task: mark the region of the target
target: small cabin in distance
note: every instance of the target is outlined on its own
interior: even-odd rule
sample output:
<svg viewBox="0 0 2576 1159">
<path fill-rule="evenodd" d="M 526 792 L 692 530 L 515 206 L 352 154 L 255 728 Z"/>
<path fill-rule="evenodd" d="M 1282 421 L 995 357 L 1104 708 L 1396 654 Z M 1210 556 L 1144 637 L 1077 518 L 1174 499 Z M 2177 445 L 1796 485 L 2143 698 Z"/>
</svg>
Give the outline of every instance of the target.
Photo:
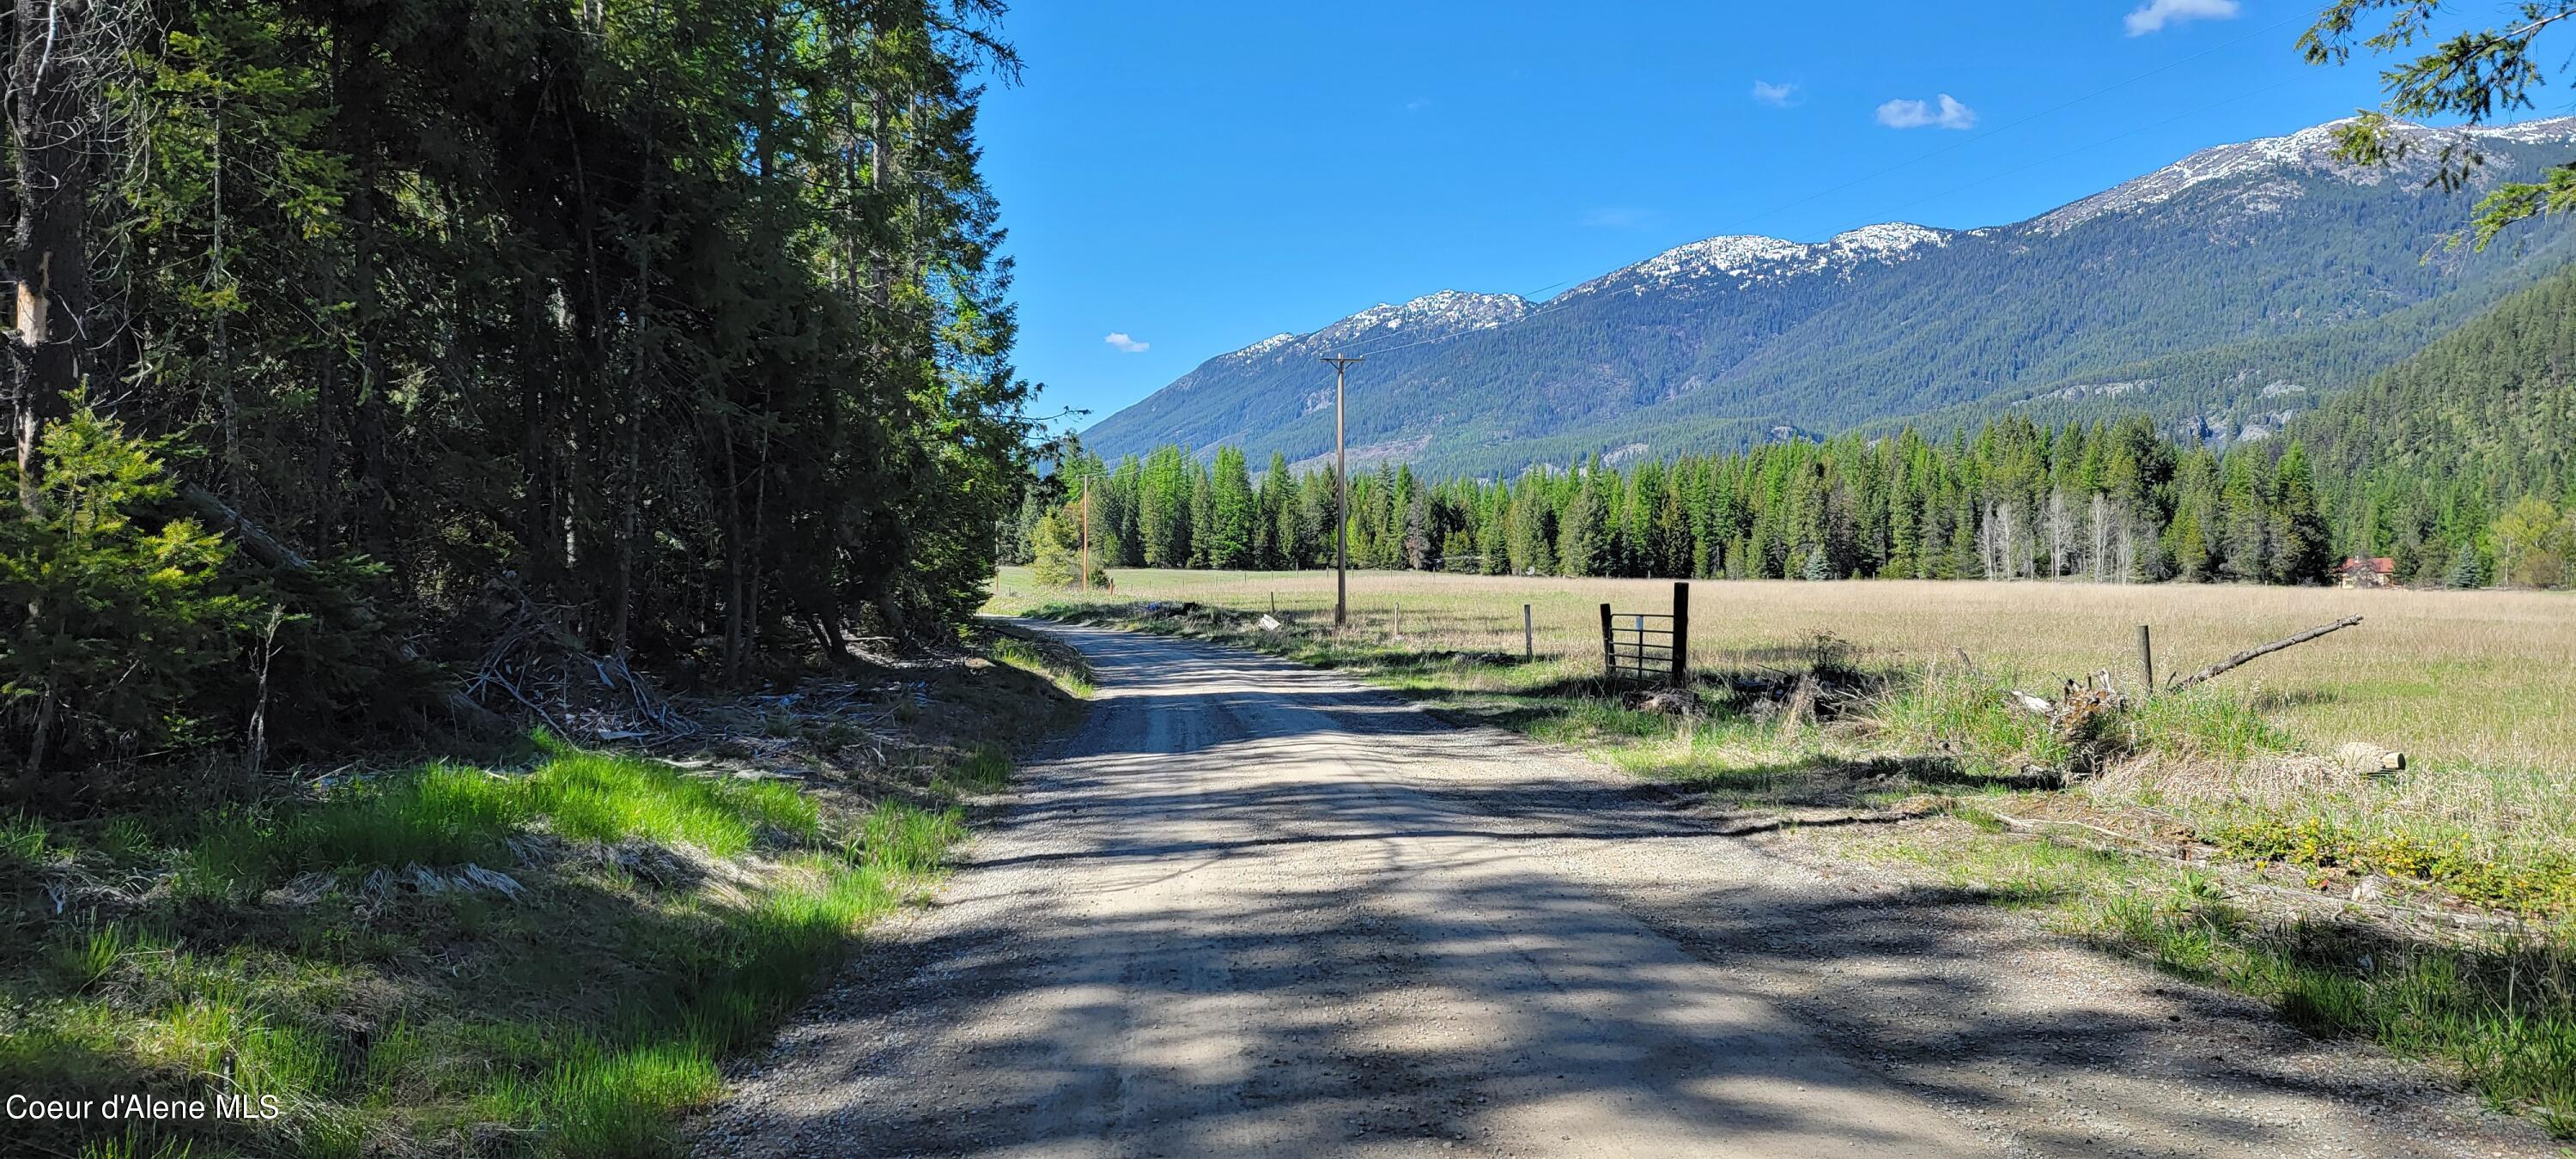
<svg viewBox="0 0 2576 1159">
<path fill-rule="evenodd" d="M 2389 557 L 2349 557 L 2336 568 L 2337 584 L 2343 588 L 2386 588 L 2394 585 L 2395 561 Z"/>
</svg>

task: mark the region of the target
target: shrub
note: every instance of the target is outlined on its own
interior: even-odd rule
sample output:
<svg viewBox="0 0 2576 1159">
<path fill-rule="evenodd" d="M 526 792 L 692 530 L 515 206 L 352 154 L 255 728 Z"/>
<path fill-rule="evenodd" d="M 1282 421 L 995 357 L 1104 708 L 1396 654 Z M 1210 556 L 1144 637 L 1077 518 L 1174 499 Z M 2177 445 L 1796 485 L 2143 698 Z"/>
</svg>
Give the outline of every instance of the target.
<svg viewBox="0 0 2576 1159">
<path fill-rule="evenodd" d="M 40 799 L 60 789 L 37 779 L 53 769 L 195 743 L 219 727 L 209 719 L 216 692 L 238 653 L 234 634 L 248 631 L 264 610 L 256 600 L 229 589 L 219 575 L 231 552 L 226 542 L 189 519 L 153 520 L 147 514 L 174 494 L 161 462 L 170 442 L 130 436 L 120 425 L 82 404 L 42 434 L 33 511 L 14 508 L 0 522 L 0 706 L 0 741 Z"/>
</svg>

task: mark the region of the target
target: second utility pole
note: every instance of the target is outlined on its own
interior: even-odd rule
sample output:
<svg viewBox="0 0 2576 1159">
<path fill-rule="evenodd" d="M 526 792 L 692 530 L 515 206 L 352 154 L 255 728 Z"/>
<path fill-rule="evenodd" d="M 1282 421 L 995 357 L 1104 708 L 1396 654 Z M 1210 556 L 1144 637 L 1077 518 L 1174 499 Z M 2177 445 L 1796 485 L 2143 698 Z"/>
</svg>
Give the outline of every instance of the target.
<svg viewBox="0 0 2576 1159">
<path fill-rule="evenodd" d="M 1327 356 L 1319 359 L 1336 367 L 1337 588 L 1335 610 L 1335 624 L 1337 629 L 1346 624 L 1347 568 L 1347 507 L 1349 490 L 1346 465 L 1344 409 L 1344 387 L 1347 366 L 1364 361 L 1364 357 Z"/>
</svg>

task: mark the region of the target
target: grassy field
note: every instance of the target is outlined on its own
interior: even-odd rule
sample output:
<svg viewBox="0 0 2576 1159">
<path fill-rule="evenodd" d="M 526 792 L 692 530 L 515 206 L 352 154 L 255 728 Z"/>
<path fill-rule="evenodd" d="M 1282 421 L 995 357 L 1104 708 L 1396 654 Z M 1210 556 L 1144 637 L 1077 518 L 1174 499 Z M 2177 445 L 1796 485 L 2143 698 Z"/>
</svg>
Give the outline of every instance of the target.
<svg viewBox="0 0 2576 1159">
<path fill-rule="evenodd" d="M 2576 756 L 2576 599 L 2551 593 L 2422 593 L 2076 584 L 1697 582 L 1692 591 L 1694 690 L 1685 715 L 1641 710 L 1599 685 L 1598 605 L 1648 613 L 1668 607 L 1670 582 L 1362 574 L 1353 578 L 1351 629 L 1331 632 L 1332 574 L 1119 571 L 1114 596 L 1038 590 L 1024 570 L 1004 573 L 989 608 L 1199 636 L 1344 670 L 1449 713 L 1570 745 L 1720 809 L 1768 811 L 1790 824 L 1859 815 L 1948 815 L 1929 825 L 1814 827 L 1807 838 L 1846 854 L 1965 885 L 2114 951 L 2138 955 L 2184 977 L 2264 996 L 2312 1032 L 2362 1036 L 2446 1067 L 2492 1102 L 2576 1138 Z M 2135 625 L 2154 627 L 2160 673 L 2188 672 L 2250 646 L 2354 613 L 2363 625 L 2268 657 L 2187 693 L 2161 695 L 2071 737 L 2007 703 L 2010 687 L 2052 694 L 2061 680 L 2104 669 L 2135 689 Z M 1803 671 L 1846 693 L 1810 716 L 1745 687 Z M 2411 769 L 2390 777 L 2356 772 L 2330 755 L 2349 740 L 2408 751 Z M 1275 601 L 1285 627 L 1262 631 L 1248 614 L 1175 616 L 1154 601 L 1268 613 Z M 1536 621 L 1535 659 L 1522 660 L 1522 604 Z"/>
<path fill-rule="evenodd" d="M 1691 655 L 1698 666 L 1794 665 L 1813 636 L 1824 632 L 1851 643 L 1862 666 L 1919 667 L 1965 651 L 1981 665 L 2042 680 L 2108 669 L 2125 682 L 2135 672 L 2135 625 L 2153 627 L 2160 673 L 2185 672 L 2292 631 L 2357 613 L 2368 617 L 2360 627 L 2258 661 L 2227 679 L 2256 698 L 2266 719 L 2313 745 L 2364 740 L 2403 750 L 2435 767 L 2546 771 L 2576 778 L 2576 596 L 2567 593 L 2368 591 L 2171 584 L 2116 586 L 2065 583 L 1694 581 Z M 1538 655 L 1598 665 L 1598 604 L 1645 612 L 1668 610 L 1670 581 L 1455 576 L 1442 574 L 1363 572 L 1351 576 L 1350 606 L 1360 636 L 1382 639 L 1400 629 L 1415 648 L 1521 653 L 1521 604 L 1532 605 Z M 1335 582 L 1331 572 L 1248 573 L 1124 569 L 1113 572 L 1117 599 L 1184 600 L 1266 612 L 1274 599 L 1282 611 L 1329 619 Z M 1026 607 L 1067 597 L 1036 590 L 1026 569 L 1003 569 L 993 606 Z"/>
<path fill-rule="evenodd" d="M 539 735 L 521 755 L 493 762 L 429 761 L 282 785 L 214 811 L 116 815 L 69 823 L 0 817 L 0 1090 L 74 1101 L 140 1094 L 175 1099 L 242 1098 L 249 1111 L 198 1121 L 26 1121 L 0 1132 L 0 1152 L 91 1157 L 257 1155 L 662 1155 L 681 1148 L 680 1119 L 722 1092 L 721 1058 L 764 1037 L 854 947 L 864 924 L 919 897 L 966 826 L 966 801 L 1004 786 L 1011 743 L 1072 722 L 1084 669 L 1059 646 L 1006 637 L 982 641 L 981 655 L 838 676 L 795 695 L 687 705 L 707 730 L 693 749 L 654 757 L 577 748 Z"/>
</svg>

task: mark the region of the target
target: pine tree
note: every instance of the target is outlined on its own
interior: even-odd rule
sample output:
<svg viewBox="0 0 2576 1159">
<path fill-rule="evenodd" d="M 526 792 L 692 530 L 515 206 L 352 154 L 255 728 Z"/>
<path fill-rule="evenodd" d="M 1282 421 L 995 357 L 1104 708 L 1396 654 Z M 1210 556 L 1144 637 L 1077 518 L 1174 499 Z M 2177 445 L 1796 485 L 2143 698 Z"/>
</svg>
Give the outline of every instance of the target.
<svg viewBox="0 0 2576 1159">
<path fill-rule="evenodd" d="M 2324 582 L 2333 562 L 2327 525 L 2322 514 L 2314 473 L 2304 446 L 2295 442 L 2286 449 L 2275 469 L 2275 502 L 2271 538 L 2273 545 L 2271 580 L 2276 583 L 2311 584 Z"/>
<path fill-rule="evenodd" d="M 1232 569 L 1246 569 L 1256 566 L 1254 528 L 1256 520 L 1255 498 L 1242 451 L 1229 446 L 1218 451 L 1210 478 L 1209 566 Z"/>
<path fill-rule="evenodd" d="M 1079 540 L 1080 510 L 1078 502 L 1051 509 L 1041 518 L 1032 536 L 1033 557 L 1032 574 L 1038 585 L 1059 588 L 1077 588 L 1083 586 L 1082 559 Z M 1094 554 L 1089 586 L 1096 591 L 1107 591 L 1108 576 Z"/>
<path fill-rule="evenodd" d="M 1603 533 L 1603 515 L 1595 489 L 1588 485 L 1580 487 L 1560 517 L 1556 548 L 1556 559 L 1560 574 L 1577 577 L 1599 575 L 1606 560 L 1606 546 Z"/>
<path fill-rule="evenodd" d="M 2221 531 L 2220 577 L 2241 582 L 2262 582 L 2272 571 L 2271 517 L 2269 488 L 2256 453 L 2241 452 L 2228 455 L 2224 464 L 2224 479 L 2218 499 Z"/>
</svg>

